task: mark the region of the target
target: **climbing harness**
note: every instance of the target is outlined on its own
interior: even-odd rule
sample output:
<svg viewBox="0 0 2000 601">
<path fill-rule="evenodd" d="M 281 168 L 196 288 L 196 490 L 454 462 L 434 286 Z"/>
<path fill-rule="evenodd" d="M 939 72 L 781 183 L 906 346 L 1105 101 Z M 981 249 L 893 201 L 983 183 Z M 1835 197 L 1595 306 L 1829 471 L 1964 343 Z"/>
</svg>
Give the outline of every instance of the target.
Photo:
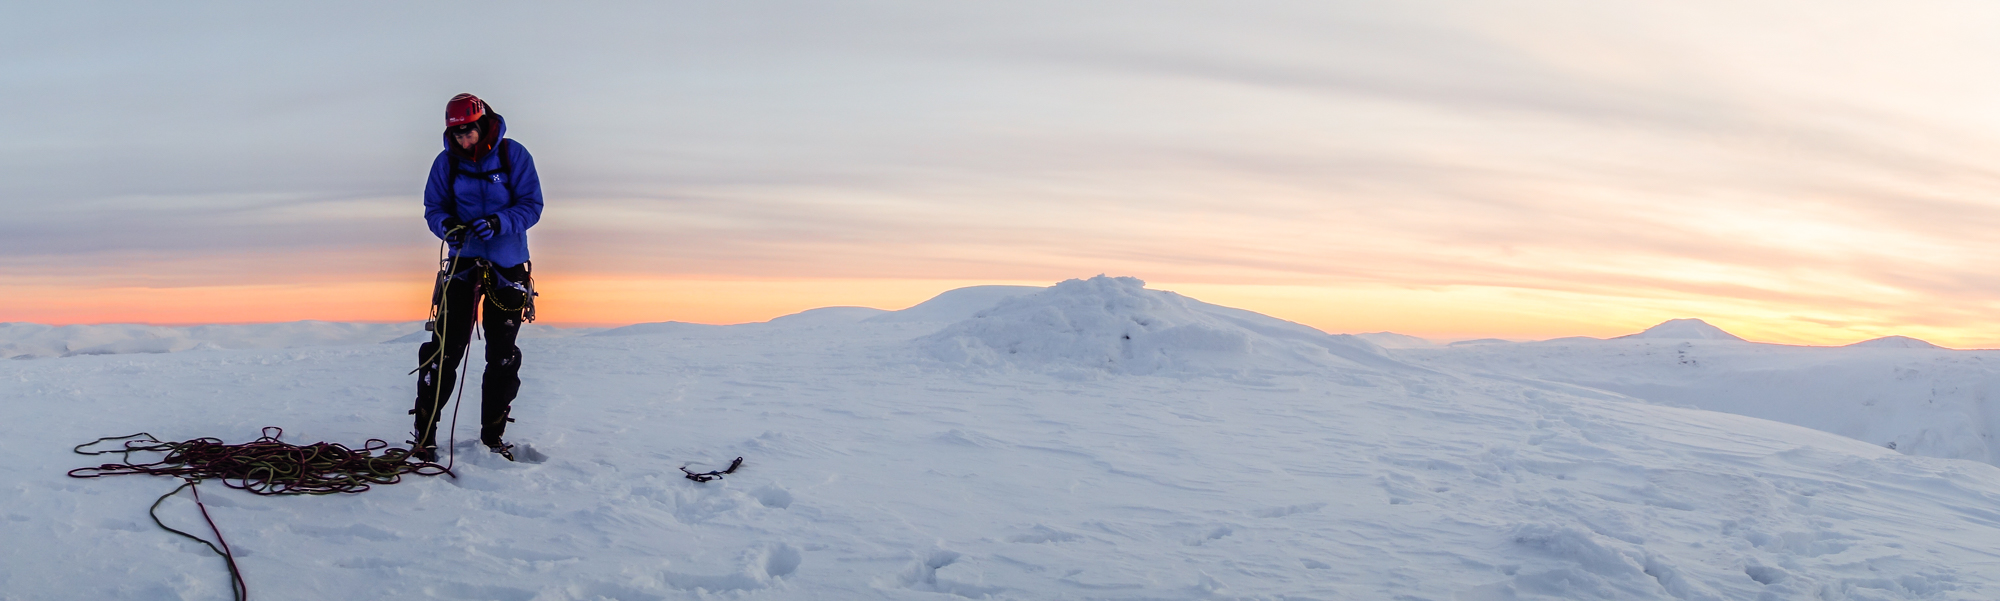
<svg viewBox="0 0 2000 601">
<path fill-rule="evenodd" d="M 684 465 L 680 469 L 685 473 L 685 477 L 696 482 L 705 482 L 722 479 L 723 475 L 728 474 L 732 474 L 741 466 L 744 461 L 744 457 L 736 457 L 726 470 L 720 470 L 701 473 L 696 473 L 689 470 Z"/>
<path fill-rule="evenodd" d="M 522 311 L 524 324 L 535 322 L 535 298 L 539 295 L 534 289 L 532 270 L 532 261 L 525 261 L 523 282 L 510 281 L 497 267 L 481 258 L 476 265 L 484 267 L 482 284 L 487 292 L 486 299 L 496 308 L 504 312 Z M 512 290 L 521 295 L 522 300 L 518 306 L 507 307 L 494 292 L 502 289 Z"/>
<path fill-rule="evenodd" d="M 446 356 L 447 332 L 450 326 L 448 293 L 454 281 L 465 280 L 473 287 L 474 306 L 468 323 L 473 324 L 475 337 L 483 332 L 480 315 L 489 308 L 509 313 L 520 311 L 524 322 L 534 321 L 534 292 L 531 262 L 525 263 L 520 283 L 509 279 L 500 268 L 483 258 L 465 258 L 447 256 L 446 245 L 440 243 L 440 265 L 435 282 L 429 320 L 425 324 L 424 330 L 434 332 L 433 348 L 410 373 L 414 374 L 428 369 L 419 384 L 433 386 L 431 407 L 414 407 L 407 413 L 418 416 L 436 416 L 443 406 L 443 378 L 438 376 Z M 453 406 L 447 466 L 455 463 L 456 422 L 466 388 L 465 379 L 470 360 L 459 364 L 457 399 Z M 419 426 L 409 444 L 434 454 L 436 417 L 431 417 L 428 430 Z M 512 445 L 482 440 L 491 451 L 510 461 L 516 461 Z M 520 305 L 509 308 L 496 291 L 510 290 L 520 295 Z M 469 335 L 461 349 L 461 360 L 472 341 Z M 517 348 L 513 357 L 502 362 L 519 362 L 520 356 Z M 493 425 L 482 423 L 482 435 Z M 503 414 L 500 418 L 508 422 L 516 420 Z M 454 232 L 465 226 L 457 226 L 447 233 Z"/>
</svg>

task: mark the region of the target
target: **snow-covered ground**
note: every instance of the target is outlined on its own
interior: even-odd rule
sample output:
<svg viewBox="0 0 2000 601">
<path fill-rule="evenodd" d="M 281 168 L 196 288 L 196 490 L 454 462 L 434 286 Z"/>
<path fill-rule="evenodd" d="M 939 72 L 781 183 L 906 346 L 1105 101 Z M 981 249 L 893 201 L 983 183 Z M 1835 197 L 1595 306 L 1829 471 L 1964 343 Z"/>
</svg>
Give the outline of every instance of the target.
<svg viewBox="0 0 2000 601">
<path fill-rule="evenodd" d="M 844 306 L 738 327 L 663 323 L 523 341 L 528 366 L 511 436 L 544 457 L 511 464 L 470 445 L 471 423 L 459 424 L 457 477 L 419 478 L 354 496 L 266 498 L 203 484 L 203 497 L 238 555 L 254 599 L 732 599 L 2000 599 L 2000 472 L 1945 425 L 1954 418 L 1983 435 L 1985 353 L 1916 348 L 1803 349 L 1716 339 L 1644 338 L 1446 346 L 1404 341 L 1397 349 L 1142 287 L 1136 280 L 1098 277 L 1039 289 L 984 287 L 956 291 L 899 313 Z M 145 506 L 177 483 L 159 478 L 69 479 L 65 470 L 96 463 L 69 448 L 98 437 L 147 431 L 166 439 L 252 440 L 263 426 L 282 426 L 294 442 L 405 438 L 416 345 L 392 337 L 319 346 L 99 354 L 0 362 L 0 435 L 11 457 L 0 473 L 0 599 L 228 599 L 221 559 L 150 524 Z M 676 468 L 715 469 L 740 455 L 746 467 L 720 482 L 692 483 Z M 207 531 L 184 496 L 161 507 L 169 525 Z"/>
</svg>

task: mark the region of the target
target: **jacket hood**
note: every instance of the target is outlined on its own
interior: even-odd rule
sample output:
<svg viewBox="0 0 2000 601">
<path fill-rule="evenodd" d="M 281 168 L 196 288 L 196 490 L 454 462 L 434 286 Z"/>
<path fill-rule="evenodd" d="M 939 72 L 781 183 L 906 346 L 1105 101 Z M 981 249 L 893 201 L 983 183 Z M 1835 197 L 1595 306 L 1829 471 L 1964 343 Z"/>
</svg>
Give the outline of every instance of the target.
<svg viewBox="0 0 2000 601">
<path fill-rule="evenodd" d="M 479 120 L 480 140 L 470 151 L 460 149 L 448 130 L 441 133 L 442 142 L 447 152 L 453 157 L 459 160 L 476 162 L 484 159 L 506 134 L 506 126 L 503 117 L 492 110 L 490 103 L 487 108 L 487 114 Z"/>
</svg>

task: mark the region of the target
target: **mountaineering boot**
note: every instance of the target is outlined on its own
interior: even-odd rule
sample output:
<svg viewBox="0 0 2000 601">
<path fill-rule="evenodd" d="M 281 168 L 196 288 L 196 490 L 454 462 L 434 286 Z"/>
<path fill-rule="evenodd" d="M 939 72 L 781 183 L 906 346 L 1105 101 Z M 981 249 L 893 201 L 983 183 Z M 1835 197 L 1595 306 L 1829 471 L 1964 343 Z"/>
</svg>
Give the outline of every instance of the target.
<svg viewBox="0 0 2000 601">
<path fill-rule="evenodd" d="M 423 463 L 435 463 L 438 459 L 436 444 L 423 444 L 416 441 L 417 440 L 408 441 L 411 446 L 410 458 Z"/>
<path fill-rule="evenodd" d="M 502 456 L 510 461 L 517 461 L 512 452 L 514 445 L 503 441 L 494 440 L 484 442 L 489 450 Z"/>
<path fill-rule="evenodd" d="M 494 452 L 500 454 L 511 461 L 516 460 L 511 451 L 514 445 L 505 442 L 502 438 L 506 423 L 513 421 L 503 409 L 498 418 L 491 422 L 482 423 L 481 434 L 481 442 Z"/>
<path fill-rule="evenodd" d="M 512 452 L 514 445 L 504 442 L 501 436 L 507 422 L 512 421 L 503 410 L 499 419 L 492 423 L 482 424 L 482 430 L 481 441 L 489 450 L 502 456 L 511 461 L 516 460 Z"/>
</svg>

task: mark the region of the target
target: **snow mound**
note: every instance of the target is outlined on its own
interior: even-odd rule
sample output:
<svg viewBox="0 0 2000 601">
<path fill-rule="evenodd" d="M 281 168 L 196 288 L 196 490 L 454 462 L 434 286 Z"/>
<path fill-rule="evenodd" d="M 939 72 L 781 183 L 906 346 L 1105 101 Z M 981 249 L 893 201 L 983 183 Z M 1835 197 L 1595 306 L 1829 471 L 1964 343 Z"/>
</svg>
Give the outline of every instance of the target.
<svg viewBox="0 0 2000 601">
<path fill-rule="evenodd" d="M 1483 339 L 1462 340 L 1449 343 L 1447 346 L 1452 347 L 1471 346 L 1501 344 L 1512 344 L 1513 342 L 1508 340 L 1495 338 L 1485 338 Z"/>
<path fill-rule="evenodd" d="M 1888 336 L 1854 343 L 1846 346 L 1851 347 L 1876 348 L 1905 348 L 1928 349 L 1942 349 L 1945 348 L 1919 339 L 1903 336 Z"/>
<path fill-rule="evenodd" d="M 1639 333 L 1619 337 L 1615 339 L 1651 339 L 1744 341 L 1744 340 L 1700 319 L 1688 318 L 1686 319 L 1671 319 Z"/>
<path fill-rule="evenodd" d="M 1101 276 L 1068 280 L 1035 294 L 1005 298 L 992 308 L 917 340 L 937 359 L 953 364 L 1054 370 L 1095 369 L 1116 374 L 1191 374 L 1256 370 L 1295 370 L 1330 367 L 1402 368 L 1371 343 L 1349 335 L 1330 335 L 1313 328 L 1247 311 L 1203 303 L 1172 292 L 1149 290 L 1138 278 Z"/>
<path fill-rule="evenodd" d="M 918 305 L 869 318 L 864 321 L 876 323 L 933 322 L 955 322 L 970 318 L 980 312 L 993 307 L 1002 300 L 1040 292 L 1047 288 L 1027 286 L 983 285 L 960 288 L 944 292 Z"/>
</svg>

